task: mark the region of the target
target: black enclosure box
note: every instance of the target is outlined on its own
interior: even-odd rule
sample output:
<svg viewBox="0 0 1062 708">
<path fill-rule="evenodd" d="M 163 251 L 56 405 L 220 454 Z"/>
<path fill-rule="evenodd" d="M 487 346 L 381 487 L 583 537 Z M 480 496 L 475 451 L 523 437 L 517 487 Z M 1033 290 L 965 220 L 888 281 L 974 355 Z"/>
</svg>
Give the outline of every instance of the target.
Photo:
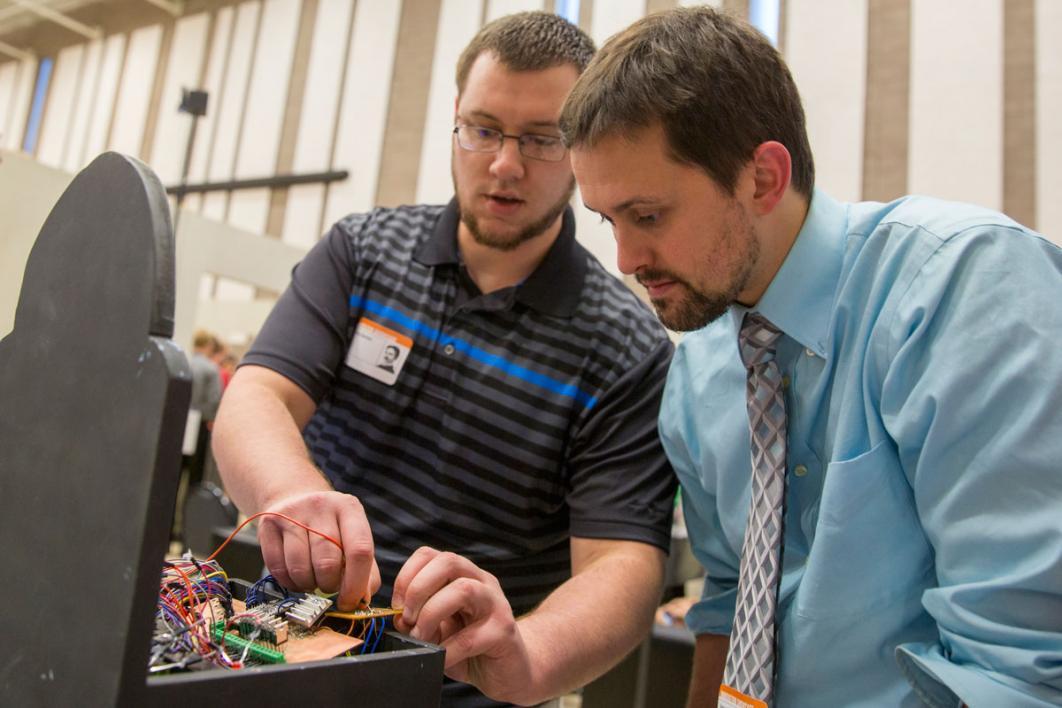
<svg viewBox="0 0 1062 708">
<path fill-rule="evenodd" d="M 115 153 L 105 153 L 77 176 L 53 208 L 29 256 L 12 332 L 0 341 L 0 533 L 5 549 L 0 635 L 5 652 L 0 664 L 0 706 L 188 706 L 193 699 L 213 705 L 430 706 L 439 704 L 444 656 L 440 648 L 388 632 L 375 654 L 299 664 L 262 666 L 235 671 L 211 670 L 148 677 L 147 666 L 162 567 L 178 483 L 182 440 L 190 393 L 190 372 L 184 353 L 172 342 L 174 298 L 174 241 L 164 189 L 147 166 Z"/>
</svg>

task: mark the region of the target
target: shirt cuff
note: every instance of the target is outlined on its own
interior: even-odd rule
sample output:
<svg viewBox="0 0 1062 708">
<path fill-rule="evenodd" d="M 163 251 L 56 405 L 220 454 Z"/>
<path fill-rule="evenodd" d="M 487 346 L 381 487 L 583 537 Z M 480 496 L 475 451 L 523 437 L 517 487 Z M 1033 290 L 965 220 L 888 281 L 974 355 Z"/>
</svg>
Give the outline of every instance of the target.
<svg viewBox="0 0 1062 708">
<path fill-rule="evenodd" d="M 691 607 L 685 618 L 686 625 L 694 635 L 708 634 L 729 636 L 732 628 L 737 593 L 736 588 L 728 591 L 722 592 L 702 600 Z"/>
<path fill-rule="evenodd" d="M 1020 688 L 1013 685 L 1014 680 L 1000 674 L 978 667 L 953 663 L 944 657 L 939 645 L 920 643 L 910 643 L 898 646 L 895 653 L 899 668 L 918 696 L 929 708 L 959 708 L 964 702 L 975 708 L 982 706 L 1007 706 L 1011 708 L 1049 708 L 1058 704 L 1059 693 L 1051 688 L 1024 685 Z"/>
</svg>

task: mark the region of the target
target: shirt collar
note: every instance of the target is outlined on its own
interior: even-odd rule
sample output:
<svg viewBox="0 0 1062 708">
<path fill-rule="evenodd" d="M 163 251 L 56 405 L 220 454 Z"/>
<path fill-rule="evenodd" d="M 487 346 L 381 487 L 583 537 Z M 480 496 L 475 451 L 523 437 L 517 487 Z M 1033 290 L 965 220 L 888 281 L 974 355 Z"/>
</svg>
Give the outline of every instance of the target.
<svg viewBox="0 0 1062 708">
<path fill-rule="evenodd" d="M 847 207 L 816 188 L 813 193 L 806 218 L 789 253 L 759 302 L 752 309 L 735 304 L 731 309 L 738 330 L 746 311 L 758 311 L 784 333 L 821 357 L 825 357 L 833 304 L 843 262 L 847 217 Z"/>
<path fill-rule="evenodd" d="M 560 233 L 541 263 L 522 283 L 516 286 L 515 299 L 543 313 L 560 317 L 572 317 L 580 301 L 587 268 L 587 253 L 575 238 L 575 222 L 571 207 L 565 207 Z M 457 243 L 457 232 L 461 216 L 455 197 L 446 206 L 438 219 L 430 236 L 414 252 L 413 259 L 427 266 L 458 265 L 462 263 Z"/>
<path fill-rule="evenodd" d="M 413 254 L 413 259 L 423 265 L 432 266 L 450 264 L 459 265 L 461 261 L 457 245 L 457 231 L 460 219 L 460 212 L 455 197 L 446 206 L 437 220 L 429 238 L 419 245 Z"/>
</svg>

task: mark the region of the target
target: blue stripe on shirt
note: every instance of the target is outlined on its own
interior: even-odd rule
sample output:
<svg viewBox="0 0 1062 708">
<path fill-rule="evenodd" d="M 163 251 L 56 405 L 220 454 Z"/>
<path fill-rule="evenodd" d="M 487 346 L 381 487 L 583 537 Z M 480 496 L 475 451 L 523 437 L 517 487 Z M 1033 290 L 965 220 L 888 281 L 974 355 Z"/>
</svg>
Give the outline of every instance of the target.
<svg viewBox="0 0 1062 708">
<path fill-rule="evenodd" d="M 433 343 L 451 344 L 457 350 L 486 365 L 555 393 L 573 398 L 591 410 L 596 404 L 597 398 L 573 385 L 564 383 L 544 374 L 532 371 L 516 364 L 496 354 L 492 354 L 465 341 L 445 334 L 416 320 L 393 308 L 356 295 L 350 295 L 350 307 L 363 309 L 382 319 L 398 325 L 414 333 L 419 334 Z"/>
</svg>

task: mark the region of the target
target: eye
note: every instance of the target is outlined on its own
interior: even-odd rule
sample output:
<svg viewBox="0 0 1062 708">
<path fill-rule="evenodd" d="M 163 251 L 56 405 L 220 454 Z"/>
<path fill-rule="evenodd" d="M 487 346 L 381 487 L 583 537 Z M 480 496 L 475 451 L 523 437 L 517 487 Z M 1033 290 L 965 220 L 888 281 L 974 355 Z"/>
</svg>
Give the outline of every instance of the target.
<svg viewBox="0 0 1062 708">
<path fill-rule="evenodd" d="M 495 130 L 488 128 L 476 126 L 472 126 L 472 129 L 476 138 L 485 139 L 491 138 L 497 134 Z"/>
<path fill-rule="evenodd" d="M 555 146 L 560 143 L 560 138 L 550 136 L 534 134 L 525 134 L 520 138 L 528 145 L 539 148 L 549 148 Z"/>
<path fill-rule="evenodd" d="M 640 215 L 636 214 L 634 218 L 637 224 L 647 226 L 656 224 L 659 219 L 659 214 L 655 213 L 647 213 L 649 214 Z"/>
</svg>

